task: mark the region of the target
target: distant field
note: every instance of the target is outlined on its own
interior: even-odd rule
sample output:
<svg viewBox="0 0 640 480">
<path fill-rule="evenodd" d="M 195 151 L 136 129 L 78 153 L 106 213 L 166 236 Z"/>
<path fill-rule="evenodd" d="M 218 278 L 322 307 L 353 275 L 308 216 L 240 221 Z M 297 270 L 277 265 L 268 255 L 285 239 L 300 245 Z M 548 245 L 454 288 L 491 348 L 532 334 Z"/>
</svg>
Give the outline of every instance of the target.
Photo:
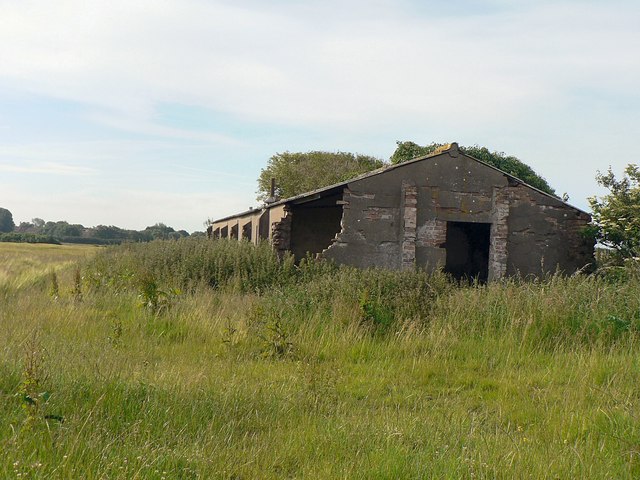
<svg viewBox="0 0 640 480">
<path fill-rule="evenodd" d="M 62 269 L 74 264 L 78 261 L 94 255 L 100 247 L 85 245 L 61 245 L 39 244 L 16 243 L 0 242 L 0 288 L 7 287 L 10 283 L 12 287 L 21 288 L 37 280 L 52 270 Z"/>
<path fill-rule="evenodd" d="M 0 245 L 4 286 L 0 293 L 0 478 L 66 479 L 403 479 L 408 478 L 523 479 L 640 479 L 640 271 L 631 267 L 609 276 L 552 277 L 532 283 L 514 280 L 482 287 L 458 287 L 439 275 L 352 270 L 313 263 L 298 266 L 278 260 L 268 246 L 191 240 L 105 248 Z M 60 295 L 50 296 L 48 270 L 58 271 Z M 74 281 L 75 260 L 81 260 L 82 283 Z"/>
</svg>

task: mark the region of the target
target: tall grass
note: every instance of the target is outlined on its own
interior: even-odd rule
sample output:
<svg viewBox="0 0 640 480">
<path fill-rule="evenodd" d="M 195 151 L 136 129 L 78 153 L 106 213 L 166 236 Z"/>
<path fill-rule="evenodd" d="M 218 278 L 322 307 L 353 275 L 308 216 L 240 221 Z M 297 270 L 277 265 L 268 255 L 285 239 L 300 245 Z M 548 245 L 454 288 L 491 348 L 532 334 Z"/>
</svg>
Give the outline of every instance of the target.
<svg viewBox="0 0 640 480">
<path fill-rule="evenodd" d="M 94 246 L 67 246 L 43 244 L 29 244 L 2 242 L 0 246 L 0 292 L 29 287 L 35 282 L 42 281 L 48 272 L 58 270 L 65 270 L 84 258 L 92 257 L 98 249 Z"/>
<path fill-rule="evenodd" d="M 297 267 L 288 259 L 278 260 L 269 249 L 240 243 L 176 241 L 106 249 L 81 269 L 83 295 L 77 299 L 75 271 L 61 272 L 58 299 L 49 296 L 46 275 L 28 288 L 14 289 L 2 301 L 0 324 L 6 328 L 0 346 L 0 478 L 25 478 L 637 478 L 640 473 L 640 362 L 638 340 L 640 281 L 631 266 L 624 275 L 554 276 L 534 282 L 514 280 L 477 287 L 456 287 L 439 273 L 363 271 L 308 261 Z M 167 292 L 166 308 L 155 309 L 140 300 L 152 280 L 158 292 Z M 28 380 L 30 398 L 40 403 L 35 410 L 23 395 Z"/>
<path fill-rule="evenodd" d="M 174 241 L 155 241 L 147 244 L 133 243 L 109 248 L 89 265 L 89 281 L 97 286 L 104 284 L 120 287 L 129 286 L 131 278 L 139 278 L 150 275 L 173 287 L 190 288 L 203 285 L 215 288 L 222 286 L 234 286 L 241 291 L 258 291 L 263 288 L 279 284 L 286 284 L 295 272 L 293 257 L 286 257 L 282 262 L 273 250 L 266 242 L 256 246 L 249 243 L 225 240 L 207 241 L 201 238 L 186 238 Z"/>
</svg>

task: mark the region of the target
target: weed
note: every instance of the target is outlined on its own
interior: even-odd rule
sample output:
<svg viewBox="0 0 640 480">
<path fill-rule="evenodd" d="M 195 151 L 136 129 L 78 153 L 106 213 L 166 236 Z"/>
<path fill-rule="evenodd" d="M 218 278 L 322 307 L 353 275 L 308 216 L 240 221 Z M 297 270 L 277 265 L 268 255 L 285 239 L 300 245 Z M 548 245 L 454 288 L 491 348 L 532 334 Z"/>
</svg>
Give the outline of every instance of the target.
<svg viewBox="0 0 640 480">
<path fill-rule="evenodd" d="M 138 296 L 140 300 L 140 305 L 147 308 L 155 315 L 159 315 L 167 312 L 170 308 L 174 306 L 176 300 L 182 292 L 177 288 L 165 290 L 161 289 L 152 274 L 146 272 L 139 277 L 138 283 L 140 292 Z"/>
<path fill-rule="evenodd" d="M 51 297 L 57 300 L 59 297 L 59 287 L 58 278 L 56 273 L 55 270 L 51 270 L 49 276 L 50 283 L 49 294 Z"/>
<path fill-rule="evenodd" d="M 108 338 L 109 342 L 115 347 L 119 347 L 121 345 L 123 332 L 123 326 L 121 321 L 115 320 L 112 325 L 112 334 Z"/>
<path fill-rule="evenodd" d="M 393 312 L 389 307 L 374 299 L 371 299 L 369 291 L 365 289 L 361 293 L 359 301 L 359 305 L 361 313 L 361 323 L 364 325 L 368 325 L 373 327 L 374 331 L 383 332 L 387 330 L 394 322 L 394 316 Z"/>
<path fill-rule="evenodd" d="M 26 342 L 22 378 L 17 395 L 20 400 L 21 404 L 26 416 L 24 424 L 27 431 L 33 428 L 42 421 L 51 420 L 62 422 L 63 418 L 58 415 L 45 414 L 45 406 L 51 396 L 51 392 L 44 390 L 43 386 L 49 378 L 45 368 L 45 352 L 41 346 L 37 332 L 34 332 L 33 336 Z"/>
<path fill-rule="evenodd" d="M 282 358 L 292 355 L 294 351 L 294 346 L 290 339 L 290 335 L 286 328 L 283 325 L 280 319 L 275 318 L 267 322 L 263 332 L 260 337 L 263 343 L 263 355 L 267 357 Z"/>
<path fill-rule="evenodd" d="M 222 343 L 229 347 L 232 347 L 236 345 L 238 341 L 238 335 L 237 337 L 238 330 L 237 326 L 231 319 L 227 319 L 223 328 L 222 333 Z"/>
<path fill-rule="evenodd" d="M 83 296 L 82 289 L 82 278 L 80 268 L 76 267 L 74 271 L 73 286 L 71 293 L 75 301 L 78 302 L 82 301 Z"/>
</svg>

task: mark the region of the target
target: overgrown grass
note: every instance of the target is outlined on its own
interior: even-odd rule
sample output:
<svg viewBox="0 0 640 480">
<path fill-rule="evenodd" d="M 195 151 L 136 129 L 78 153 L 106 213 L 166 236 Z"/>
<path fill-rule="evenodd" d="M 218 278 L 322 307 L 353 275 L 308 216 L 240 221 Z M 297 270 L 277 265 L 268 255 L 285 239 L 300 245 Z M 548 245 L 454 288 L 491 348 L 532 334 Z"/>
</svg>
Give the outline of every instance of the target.
<svg viewBox="0 0 640 480">
<path fill-rule="evenodd" d="M 511 280 L 482 287 L 456 287 L 439 274 L 362 271 L 309 262 L 297 267 L 289 260 L 279 261 L 268 248 L 232 243 L 189 240 L 107 249 L 82 269 L 81 297 L 77 296 L 73 267 L 59 275 L 59 296 L 50 295 L 48 268 L 41 268 L 42 278 L 18 289 L 12 281 L 0 311 L 0 392 L 0 478 L 25 478 L 637 478 L 640 474 L 640 356 L 637 352 L 640 323 L 640 279 L 631 265 L 623 276 L 600 275 L 550 278 L 534 282 Z M 148 305 L 151 296 L 161 308 Z"/>
<path fill-rule="evenodd" d="M 58 270 L 62 271 L 84 258 L 92 257 L 96 252 L 98 247 L 85 245 L 64 245 L 10 243 L 1 242 L 0 247 L 0 291 L 12 289 L 19 289 L 30 286 L 35 282 L 43 280 L 47 272 Z"/>
</svg>

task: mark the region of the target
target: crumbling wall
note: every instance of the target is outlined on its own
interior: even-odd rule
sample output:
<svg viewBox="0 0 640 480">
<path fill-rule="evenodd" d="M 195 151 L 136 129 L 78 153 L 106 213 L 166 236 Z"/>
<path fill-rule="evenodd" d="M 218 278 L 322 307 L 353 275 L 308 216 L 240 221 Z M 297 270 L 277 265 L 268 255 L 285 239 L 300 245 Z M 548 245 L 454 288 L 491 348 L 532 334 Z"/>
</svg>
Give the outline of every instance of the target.
<svg viewBox="0 0 640 480">
<path fill-rule="evenodd" d="M 271 224 L 271 242 L 274 248 L 278 253 L 282 257 L 286 252 L 290 251 L 291 239 L 291 229 L 292 215 L 288 207 L 286 206 L 282 210 L 282 216 L 278 215 L 279 218 L 275 219 Z"/>
<path fill-rule="evenodd" d="M 343 212 L 342 191 L 311 200 L 307 199 L 300 203 L 291 202 L 290 208 L 291 223 L 290 240 L 290 250 L 298 262 L 308 254 L 317 255 L 330 246 L 341 229 L 341 223 Z"/>
<path fill-rule="evenodd" d="M 538 275 L 558 271 L 568 274 L 585 267 L 593 262 L 594 242 L 583 235 L 582 231 L 591 219 L 589 215 L 573 208 L 559 200 L 545 195 L 524 185 L 509 187 L 508 243 L 507 241 L 508 257 L 506 275 Z"/>
<path fill-rule="evenodd" d="M 382 268 L 397 269 L 401 267 L 400 254 L 401 249 L 400 230 L 401 226 L 400 199 L 399 192 L 383 188 L 378 190 L 367 181 L 359 184 L 350 185 L 344 190 L 342 202 L 343 212 L 340 225 L 341 229 L 332 245 L 322 252 L 322 256 L 338 263 L 364 268 L 377 266 Z"/>
</svg>

